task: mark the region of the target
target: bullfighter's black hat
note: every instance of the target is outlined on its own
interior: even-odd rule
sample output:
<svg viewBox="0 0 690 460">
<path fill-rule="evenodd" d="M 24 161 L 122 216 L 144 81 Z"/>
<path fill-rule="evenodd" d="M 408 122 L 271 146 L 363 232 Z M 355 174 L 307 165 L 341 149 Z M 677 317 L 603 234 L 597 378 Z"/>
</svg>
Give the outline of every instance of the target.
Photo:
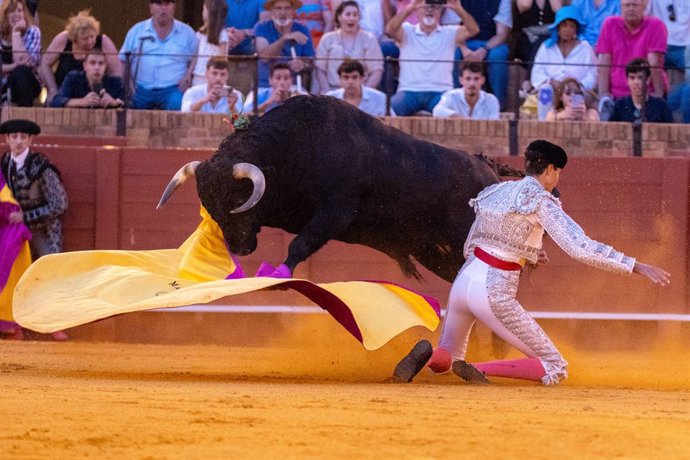
<svg viewBox="0 0 690 460">
<path fill-rule="evenodd" d="M 568 159 L 565 150 L 559 146 L 542 139 L 531 142 L 527 147 L 527 151 L 534 151 L 542 153 L 549 164 L 553 164 L 560 169 L 564 168 Z"/>
<path fill-rule="evenodd" d="M 22 119 L 13 119 L 3 122 L 0 126 L 0 134 L 23 133 L 31 135 L 36 135 L 40 134 L 41 130 L 40 126 L 34 122 L 30 120 Z"/>
</svg>

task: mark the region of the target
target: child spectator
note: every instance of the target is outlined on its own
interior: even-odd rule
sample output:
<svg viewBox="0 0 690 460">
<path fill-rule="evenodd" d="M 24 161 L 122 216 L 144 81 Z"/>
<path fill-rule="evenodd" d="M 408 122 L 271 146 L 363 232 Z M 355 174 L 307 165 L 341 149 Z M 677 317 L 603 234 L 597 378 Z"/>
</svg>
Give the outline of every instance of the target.
<svg viewBox="0 0 690 460">
<path fill-rule="evenodd" d="M 48 92 L 46 103 L 49 104 L 58 91 L 68 73 L 72 71 L 83 71 L 83 62 L 89 52 L 95 48 L 101 49 L 105 56 L 107 65 L 106 72 L 109 76 L 122 77 L 122 66 L 117 56 L 117 50 L 112 40 L 106 35 L 100 33 L 100 22 L 90 15 L 89 10 L 83 10 L 76 15 L 69 17 L 64 31 L 55 36 L 44 53 L 40 63 L 40 73 Z M 57 61 L 57 67 L 53 68 Z"/>
<path fill-rule="evenodd" d="M 226 56 L 228 52 L 228 33 L 224 26 L 228 6 L 225 0 L 204 0 L 202 11 L 203 26 L 196 33 L 198 41 L 198 50 L 194 60 L 192 75 L 192 86 L 206 84 L 206 79 L 207 63 L 210 57 L 220 55 Z"/>
</svg>

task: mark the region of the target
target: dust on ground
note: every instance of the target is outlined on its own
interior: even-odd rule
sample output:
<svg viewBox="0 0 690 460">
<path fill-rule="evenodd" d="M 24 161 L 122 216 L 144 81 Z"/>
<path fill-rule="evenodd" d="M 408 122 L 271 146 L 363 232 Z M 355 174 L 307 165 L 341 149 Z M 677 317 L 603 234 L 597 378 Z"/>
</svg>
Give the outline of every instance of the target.
<svg viewBox="0 0 690 460">
<path fill-rule="evenodd" d="M 653 350 L 631 353 L 564 351 L 569 360 L 571 378 L 557 388 L 502 380 L 491 386 L 468 386 L 452 375 L 436 376 L 424 372 L 411 384 L 393 384 L 386 381 L 397 359 L 410 343 L 409 337 L 396 340 L 377 352 L 368 352 L 353 344 L 347 347 L 254 347 L 29 341 L 0 343 L 0 408 L 5 418 L 0 436 L 4 459 L 61 458 L 130 458 L 135 459 L 184 458 L 470 458 L 474 457 L 521 458 L 686 458 L 690 448 L 690 361 L 686 350 Z"/>
</svg>

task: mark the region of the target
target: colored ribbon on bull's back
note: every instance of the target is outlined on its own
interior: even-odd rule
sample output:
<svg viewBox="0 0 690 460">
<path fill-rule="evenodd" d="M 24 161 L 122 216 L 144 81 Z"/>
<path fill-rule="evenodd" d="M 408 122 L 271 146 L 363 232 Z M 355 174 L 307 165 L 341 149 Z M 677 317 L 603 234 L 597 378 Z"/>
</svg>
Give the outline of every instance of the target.
<svg viewBox="0 0 690 460">
<path fill-rule="evenodd" d="M 232 261 L 219 228 L 202 207 L 202 221 L 192 235 L 177 249 L 142 251 L 87 251 L 44 256 L 31 266 L 17 286 L 14 302 L 15 319 L 23 326 L 43 333 L 65 329 L 120 314 L 166 307 L 173 307 L 210 302 L 219 298 L 247 293 L 276 286 L 286 287 L 297 291 L 327 311 L 369 350 L 377 349 L 405 330 L 415 326 L 422 326 L 433 331 L 439 324 L 439 306 L 437 301 L 392 283 L 373 281 L 353 281 L 317 284 L 306 280 L 259 277 L 226 280 L 227 275 L 241 269 Z"/>
</svg>

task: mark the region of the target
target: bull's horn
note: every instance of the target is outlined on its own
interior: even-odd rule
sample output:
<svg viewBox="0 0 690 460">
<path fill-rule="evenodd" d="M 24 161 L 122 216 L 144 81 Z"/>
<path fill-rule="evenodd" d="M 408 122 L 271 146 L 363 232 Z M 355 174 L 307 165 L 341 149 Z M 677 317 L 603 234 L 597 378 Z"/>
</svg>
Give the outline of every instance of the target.
<svg viewBox="0 0 690 460">
<path fill-rule="evenodd" d="M 236 163 L 233 168 L 233 177 L 236 179 L 248 178 L 252 181 L 254 185 L 252 194 L 246 202 L 240 206 L 229 212 L 233 214 L 243 212 L 255 206 L 262 197 L 265 191 L 266 183 L 264 174 L 258 167 L 250 163 Z"/>
<path fill-rule="evenodd" d="M 201 161 L 192 161 L 179 169 L 168 184 L 156 208 L 157 209 L 161 208 L 168 200 L 176 189 L 184 183 L 191 177 L 195 176 L 195 171 Z"/>
</svg>

